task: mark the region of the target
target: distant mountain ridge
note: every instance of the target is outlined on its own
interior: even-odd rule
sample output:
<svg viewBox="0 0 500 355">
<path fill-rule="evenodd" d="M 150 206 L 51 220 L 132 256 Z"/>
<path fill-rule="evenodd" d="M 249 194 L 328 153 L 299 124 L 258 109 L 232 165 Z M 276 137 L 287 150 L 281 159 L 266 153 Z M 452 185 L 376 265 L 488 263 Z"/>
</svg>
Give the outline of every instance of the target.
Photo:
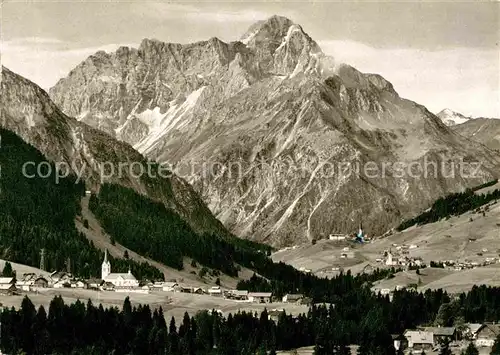
<svg viewBox="0 0 500 355">
<path fill-rule="evenodd" d="M 475 120 L 479 119 L 484 120 L 493 120 L 499 118 L 495 118 L 479 117 L 467 116 L 453 110 L 446 108 L 435 115 L 442 120 L 445 125 L 449 126 L 453 126 L 463 124 Z"/>
<path fill-rule="evenodd" d="M 420 105 L 400 97 L 390 82 L 376 74 L 365 74 L 324 54 L 314 40 L 298 25 L 285 17 L 274 16 L 250 27 L 240 40 L 226 43 L 216 38 L 184 45 L 144 39 L 138 49 L 122 47 L 113 53 L 99 52 L 86 59 L 49 91 L 54 102 L 65 112 L 130 144 L 150 158 L 175 164 L 221 221 L 237 235 L 277 245 L 290 244 L 324 237 L 333 232 L 347 232 L 355 230 L 361 220 L 370 234 L 378 234 L 428 206 L 436 197 L 496 178 L 500 160 L 497 154 L 449 129 L 439 118 Z M 384 177 L 369 178 L 364 172 L 348 175 L 324 173 L 340 162 L 352 165 L 373 162 L 379 168 L 384 164 L 422 164 L 426 160 L 439 164 L 459 161 L 481 161 L 482 167 L 475 178 L 459 176 L 447 179 L 441 175 L 427 178 L 400 176 L 391 167 Z"/>
<path fill-rule="evenodd" d="M 436 115 L 447 125 L 450 126 L 452 130 L 468 138 L 484 145 L 493 150 L 500 151 L 500 119 L 496 118 L 490 118 L 466 116 L 460 113 L 445 108 Z"/>
<path fill-rule="evenodd" d="M 480 143 L 486 146 L 491 149 L 495 150 L 500 151 L 500 119 L 477 118 L 468 121 L 462 124 L 456 125 L 452 127 L 454 131 L 470 139 Z"/>
<path fill-rule="evenodd" d="M 453 126 L 455 125 L 464 123 L 474 118 L 471 118 L 473 117 L 463 115 L 463 114 L 453 111 L 447 108 L 439 112 L 437 115 L 447 126 Z"/>
</svg>

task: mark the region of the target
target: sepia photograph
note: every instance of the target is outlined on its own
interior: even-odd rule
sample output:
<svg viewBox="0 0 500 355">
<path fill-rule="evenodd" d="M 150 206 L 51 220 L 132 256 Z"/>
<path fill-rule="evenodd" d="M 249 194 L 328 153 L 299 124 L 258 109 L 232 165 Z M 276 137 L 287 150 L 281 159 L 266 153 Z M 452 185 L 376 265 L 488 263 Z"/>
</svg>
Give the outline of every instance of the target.
<svg viewBox="0 0 500 355">
<path fill-rule="evenodd" d="M 0 0 L 0 355 L 351 355 L 500 355 L 500 2 L 435 0 L 281 1 Z"/>
</svg>

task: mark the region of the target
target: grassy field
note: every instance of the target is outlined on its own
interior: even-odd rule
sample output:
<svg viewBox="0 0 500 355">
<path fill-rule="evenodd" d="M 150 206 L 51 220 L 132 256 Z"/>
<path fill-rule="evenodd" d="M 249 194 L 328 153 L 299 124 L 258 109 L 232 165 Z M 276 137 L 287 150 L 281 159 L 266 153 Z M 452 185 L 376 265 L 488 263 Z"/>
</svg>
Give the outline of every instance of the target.
<svg viewBox="0 0 500 355">
<path fill-rule="evenodd" d="M 16 273 L 16 275 L 22 275 L 26 273 L 34 273 L 38 275 L 48 276 L 51 274 L 50 273 L 39 269 L 21 264 L 10 262 L 11 265 L 13 269 Z M 6 260 L 0 260 L 0 272 L 5 266 Z"/>
<path fill-rule="evenodd" d="M 340 267 L 355 273 L 363 272 L 367 266 L 378 267 L 384 267 L 375 260 L 381 258 L 385 250 L 396 250 L 395 245 L 416 245 L 417 247 L 410 250 L 410 257 L 421 257 L 427 265 L 432 261 L 443 261 L 448 260 L 482 262 L 487 258 L 498 258 L 500 251 L 500 202 L 490 204 L 484 214 L 471 212 L 434 223 L 410 228 L 401 232 L 395 232 L 389 236 L 377 238 L 371 242 L 363 245 L 346 242 L 336 242 L 328 240 L 317 241 L 316 245 L 306 244 L 275 252 L 272 256 L 273 260 L 286 262 L 297 268 L 309 269 L 319 277 L 330 277 L 338 274 L 331 269 Z M 463 291 L 469 289 L 475 284 L 487 284 L 500 286 L 500 276 L 497 276 L 500 264 L 494 264 L 487 267 L 479 267 L 475 269 L 461 271 L 425 269 L 420 277 L 421 288 L 443 288 L 453 292 Z M 394 279 L 386 280 L 380 287 L 391 288 L 397 285 L 405 285 L 419 282 L 419 277 L 413 272 L 398 273 Z M 353 259 L 344 259 L 340 257 L 342 250 L 347 247 L 354 253 Z"/>
<path fill-rule="evenodd" d="M 241 311 L 261 312 L 266 308 L 267 310 L 280 309 L 284 309 L 289 314 L 297 315 L 303 313 L 307 313 L 308 307 L 304 305 L 290 304 L 278 302 L 269 304 L 261 304 L 238 301 L 205 295 L 191 294 L 176 292 L 150 292 L 149 294 L 127 293 L 119 293 L 111 291 L 97 291 L 81 289 L 45 289 L 38 292 L 33 292 L 12 296 L 0 295 L 0 302 L 5 307 L 13 307 L 18 308 L 21 304 L 23 297 L 27 295 L 37 308 L 42 304 L 48 312 L 49 305 L 54 296 L 61 295 L 66 303 L 72 303 L 79 300 L 85 303 L 90 299 L 94 305 L 102 304 L 105 307 L 116 307 L 121 308 L 125 297 L 129 296 L 132 305 L 147 304 L 153 309 L 162 307 L 167 321 L 173 316 L 177 319 L 182 317 L 186 311 L 191 315 L 195 315 L 198 311 L 207 309 L 210 310 L 214 309 L 222 311 L 224 315 Z"/>
<path fill-rule="evenodd" d="M 143 256 L 117 243 L 111 245 L 111 239 L 109 235 L 105 233 L 99 222 L 88 208 L 89 201 L 89 197 L 87 196 L 82 199 L 82 219 L 77 219 L 75 222 L 77 229 L 85 235 L 87 239 L 92 241 L 95 247 L 103 250 L 107 249 L 110 254 L 116 258 L 122 258 L 126 250 L 129 258 L 140 263 L 145 262 L 157 268 L 164 274 L 165 280 L 175 280 L 186 285 L 196 287 L 206 287 L 215 285 L 216 278 L 207 276 L 202 279 L 197 275 L 202 266 L 194 267 L 191 266 L 191 261 L 188 257 L 184 259 L 184 266 L 183 270 L 177 270 Z M 237 282 L 241 279 L 247 279 L 254 275 L 252 271 L 242 267 L 238 280 L 223 274 L 220 275 L 221 286 L 232 289 L 236 287 Z M 85 218 L 89 224 L 89 228 L 85 228 L 82 223 Z"/>
<path fill-rule="evenodd" d="M 290 351 L 278 351 L 276 355 L 312 355 L 314 352 L 314 347 L 305 347 L 297 349 Z M 465 343 L 459 346 L 451 348 L 453 355 L 457 355 L 461 354 L 463 350 L 467 347 Z M 479 348 L 479 355 L 488 355 L 492 348 Z M 357 346 L 353 345 L 351 348 L 351 355 L 355 355 L 357 351 Z M 438 352 L 430 351 L 426 351 L 426 354 L 431 355 L 438 355 Z"/>
</svg>

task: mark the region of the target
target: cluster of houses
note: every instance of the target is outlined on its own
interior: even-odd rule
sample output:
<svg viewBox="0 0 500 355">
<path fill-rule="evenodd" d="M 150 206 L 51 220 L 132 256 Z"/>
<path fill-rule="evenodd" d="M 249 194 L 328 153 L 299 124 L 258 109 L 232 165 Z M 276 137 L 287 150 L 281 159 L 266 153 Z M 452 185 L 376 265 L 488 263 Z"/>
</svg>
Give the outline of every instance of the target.
<svg viewBox="0 0 500 355">
<path fill-rule="evenodd" d="M 415 244 L 403 244 L 399 245 L 393 242 L 392 248 L 383 252 L 381 257 L 375 260 L 379 263 L 388 266 L 420 267 L 425 265 L 422 259 L 423 258 L 410 256 L 410 251 L 419 247 Z M 500 258 L 494 257 L 486 257 L 482 262 L 466 260 L 464 261 L 457 261 L 453 260 L 439 261 L 438 263 L 449 269 L 459 271 L 459 270 L 472 269 L 483 266 L 486 266 L 500 262 Z M 483 257 L 483 253 L 487 253 L 488 249 L 484 248 L 476 254 Z"/>
<path fill-rule="evenodd" d="M 61 288 L 65 287 L 72 288 L 88 288 L 90 280 L 75 279 L 71 274 L 63 272 L 55 272 L 48 276 L 40 275 L 33 273 L 29 273 L 23 274 L 20 278 L 10 277 L 0 277 L 0 294 L 15 294 L 21 291 L 31 291 L 42 288 Z"/>
<path fill-rule="evenodd" d="M 472 341 L 477 348 L 486 347 L 492 347 L 497 337 L 500 333 L 500 325 L 493 323 L 485 323 L 481 324 L 466 324 L 464 328 L 460 330 L 454 327 L 421 327 L 417 329 L 406 330 L 403 334 L 392 335 L 396 351 L 400 349 L 405 350 L 409 349 L 414 355 L 419 351 L 430 351 L 435 350 L 445 341 L 453 343 L 462 340 Z"/>
<path fill-rule="evenodd" d="M 300 294 L 287 294 L 278 300 L 274 298 L 271 292 L 250 292 L 246 290 L 224 290 L 217 286 L 206 289 L 198 287 L 184 286 L 175 281 L 159 282 L 149 282 L 141 284 L 129 273 L 114 275 L 101 279 L 90 279 L 86 280 L 74 278 L 70 273 L 62 272 L 55 272 L 48 276 L 37 275 L 32 273 L 25 274 L 18 280 L 13 277 L 0 277 L 0 293 L 7 294 L 15 294 L 20 291 L 28 292 L 46 288 L 71 288 L 90 289 L 106 291 L 119 291 L 121 290 L 129 292 L 138 291 L 146 292 L 153 291 L 176 292 L 199 294 L 204 294 L 216 297 L 241 301 L 259 303 L 270 303 L 278 301 L 285 303 L 289 303 L 308 304 L 309 299 Z"/>
<path fill-rule="evenodd" d="M 413 257 L 408 254 L 410 250 L 419 247 L 416 245 L 401 245 L 393 244 L 393 246 L 396 246 L 396 251 L 393 251 L 392 248 L 384 251 L 382 257 L 376 259 L 376 262 L 388 266 L 416 267 L 420 267 L 424 265 L 422 258 L 418 257 Z"/>
<path fill-rule="evenodd" d="M 206 289 L 198 287 L 185 286 L 180 284 L 174 280 L 165 282 L 139 282 L 130 270 L 126 273 L 111 273 L 111 265 L 108 259 L 106 250 L 105 255 L 101 268 L 101 278 L 82 279 L 76 278 L 70 273 L 60 271 L 54 272 L 49 275 L 38 275 L 34 273 L 26 273 L 17 279 L 13 277 L 0 277 L 0 293 L 7 294 L 15 294 L 21 291 L 28 292 L 46 288 L 74 288 L 121 292 L 128 292 L 149 293 L 149 291 L 182 292 L 182 293 L 205 294 L 216 297 L 222 297 L 229 299 L 247 302 L 262 303 L 271 303 L 279 300 L 273 297 L 272 292 L 251 292 L 244 290 L 222 290 L 220 286 L 216 286 Z M 299 303 L 306 304 L 311 301 L 300 294 L 286 294 L 280 301 L 286 303 Z"/>
<path fill-rule="evenodd" d="M 486 266 L 494 264 L 500 261 L 500 259 L 493 257 L 486 257 L 483 262 L 471 261 L 467 259 L 463 261 L 448 260 L 440 262 L 444 268 L 457 271 L 470 269 L 474 269 L 478 267 Z"/>
</svg>

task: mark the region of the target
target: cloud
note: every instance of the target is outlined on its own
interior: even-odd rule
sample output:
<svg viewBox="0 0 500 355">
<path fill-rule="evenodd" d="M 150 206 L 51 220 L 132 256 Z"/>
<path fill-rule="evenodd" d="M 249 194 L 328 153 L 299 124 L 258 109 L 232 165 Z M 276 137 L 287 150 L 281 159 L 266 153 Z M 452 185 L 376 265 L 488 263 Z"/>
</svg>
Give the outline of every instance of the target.
<svg viewBox="0 0 500 355">
<path fill-rule="evenodd" d="M 130 44 L 108 44 L 94 47 L 72 48 L 68 49 L 69 43 L 57 39 L 49 38 L 20 38 L 12 40 L 3 41 L 0 46 L 1 60 L 3 65 L 34 82 L 46 90 L 53 86 L 59 79 L 65 76 L 75 67 L 86 58 L 98 51 L 102 50 L 108 52 L 114 51 L 121 46 L 133 46 Z"/>
<path fill-rule="evenodd" d="M 211 12 L 195 12 L 186 14 L 186 17 L 191 20 L 211 22 L 218 22 L 222 23 L 229 22 L 254 22 L 268 18 L 270 14 L 257 11 L 244 10 L 246 11 L 233 12 L 229 11 Z"/>
<path fill-rule="evenodd" d="M 212 4 L 203 4 L 197 3 L 196 6 L 184 4 L 141 3 L 136 10 L 143 14 L 154 18 L 165 19 L 177 19 L 189 20 L 198 22 L 213 23 L 227 23 L 254 22 L 268 18 L 275 14 L 267 11 L 260 11 L 242 8 L 241 10 L 230 10 L 218 8 L 211 8 Z M 293 12 L 287 10 L 285 12 L 280 11 L 281 15 L 293 17 Z"/>
<path fill-rule="evenodd" d="M 66 42 L 56 38 L 34 37 L 21 37 L 23 38 L 18 38 L 14 40 L 8 41 L 8 42 L 17 44 L 18 45 L 50 45 L 60 45 L 65 43 Z"/>
<path fill-rule="evenodd" d="M 466 48 L 459 48 L 437 51 L 425 51 L 418 49 L 377 49 L 358 42 L 348 41 L 320 41 L 319 43 L 325 53 L 333 56 L 337 61 L 349 64 L 364 72 L 370 72 L 380 74 L 393 83 L 397 91 L 403 96 L 426 106 L 433 112 L 437 112 L 446 107 L 450 108 L 468 115 L 492 117 L 500 117 L 500 101 L 498 96 L 500 65 L 497 51 Z"/>
</svg>

